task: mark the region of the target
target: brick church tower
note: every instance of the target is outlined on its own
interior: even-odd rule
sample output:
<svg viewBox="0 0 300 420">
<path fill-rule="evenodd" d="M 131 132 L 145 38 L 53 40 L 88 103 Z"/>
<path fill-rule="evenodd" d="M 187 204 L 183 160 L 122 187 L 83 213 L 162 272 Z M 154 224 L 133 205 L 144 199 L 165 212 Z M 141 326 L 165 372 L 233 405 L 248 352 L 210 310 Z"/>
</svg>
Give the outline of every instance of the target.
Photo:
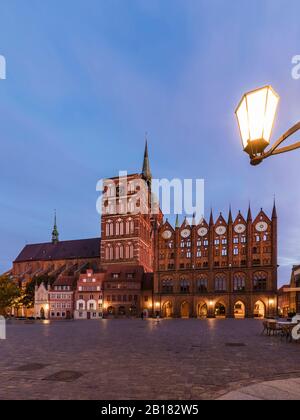
<svg viewBox="0 0 300 420">
<path fill-rule="evenodd" d="M 121 173 L 120 176 L 105 180 L 102 201 L 101 232 L 101 264 L 104 268 L 114 265 L 139 265 L 143 266 L 146 272 L 153 272 L 153 251 L 151 209 L 151 183 L 152 177 L 150 167 L 148 152 L 148 146 L 146 141 L 142 171 L 141 173 L 131 174 Z"/>
</svg>

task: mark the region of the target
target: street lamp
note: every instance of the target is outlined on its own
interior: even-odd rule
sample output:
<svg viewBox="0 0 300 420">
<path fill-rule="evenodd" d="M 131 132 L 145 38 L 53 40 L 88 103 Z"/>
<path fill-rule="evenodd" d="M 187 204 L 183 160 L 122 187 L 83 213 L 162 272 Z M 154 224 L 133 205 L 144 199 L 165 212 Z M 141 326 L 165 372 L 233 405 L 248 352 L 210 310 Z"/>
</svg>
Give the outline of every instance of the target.
<svg viewBox="0 0 300 420">
<path fill-rule="evenodd" d="M 279 102 L 279 96 L 271 86 L 266 86 L 247 93 L 243 96 L 235 112 L 238 122 L 244 151 L 250 155 L 250 164 L 255 165 L 260 163 L 269 156 L 286 152 L 300 148 L 300 142 L 284 147 L 278 148 L 280 144 L 297 131 L 300 130 L 300 121 L 296 124 L 280 137 L 269 150 L 265 150 L 269 144 Z"/>
</svg>

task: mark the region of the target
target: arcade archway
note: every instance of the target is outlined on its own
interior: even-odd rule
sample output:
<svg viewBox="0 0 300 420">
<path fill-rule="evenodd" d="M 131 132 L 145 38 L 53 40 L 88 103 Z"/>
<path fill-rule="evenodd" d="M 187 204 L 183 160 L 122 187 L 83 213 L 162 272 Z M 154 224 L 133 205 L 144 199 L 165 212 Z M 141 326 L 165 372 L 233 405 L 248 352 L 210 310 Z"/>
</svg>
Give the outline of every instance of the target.
<svg viewBox="0 0 300 420">
<path fill-rule="evenodd" d="M 162 309 L 162 314 L 164 318 L 171 318 L 173 314 L 172 307 L 172 303 L 169 301 L 168 301 L 164 303 Z"/>
<path fill-rule="evenodd" d="M 197 313 L 199 318 L 206 318 L 208 314 L 208 308 L 206 304 L 205 303 L 202 303 L 198 304 L 198 309 Z"/>
<path fill-rule="evenodd" d="M 181 305 L 181 318 L 189 318 L 190 313 L 189 312 L 189 303 L 185 301 Z"/>
<path fill-rule="evenodd" d="M 215 317 L 218 318 L 225 318 L 226 316 L 226 309 L 223 303 L 219 302 L 217 304 L 216 302 L 215 309 Z"/>
<path fill-rule="evenodd" d="M 234 317 L 237 319 L 241 319 L 245 318 L 246 314 L 245 305 L 242 301 L 237 301 L 234 306 Z"/>
<path fill-rule="evenodd" d="M 256 302 L 254 306 L 254 312 L 253 314 L 255 318 L 264 318 L 266 313 L 265 304 L 261 301 L 260 300 Z"/>
</svg>

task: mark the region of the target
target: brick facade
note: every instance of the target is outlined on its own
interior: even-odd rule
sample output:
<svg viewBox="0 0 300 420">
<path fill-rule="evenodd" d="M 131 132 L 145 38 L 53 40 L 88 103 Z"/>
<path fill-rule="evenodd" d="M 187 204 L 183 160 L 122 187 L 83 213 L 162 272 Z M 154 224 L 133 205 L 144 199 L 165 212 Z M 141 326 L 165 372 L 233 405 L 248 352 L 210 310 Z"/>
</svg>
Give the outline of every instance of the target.
<svg viewBox="0 0 300 420">
<path fill-rule="evenodd" d="M 75 301 L 88 306 L 88 301 L 79 290 L 89 264 L 94 266 L 94 272 L 102 273 L 96 280 L 102 287 L 97 292 L 95 316 L 100 314 L 99 304 L 102 299 L 104 315 L 140 315 L 141 311 L 166 317 L 202 317 L 206 316 L 249 317 L 274 316 L 277 311 L 277 218 L 275 202 L 271 218 L 262 210 L 252 219 L 250 205 L 246 218 L 239 212 L 233 219 L 231 209 L 226 217 L 220 213 L 215 220 L 212 211 L 208 220 L 193 221 L 190 226 L 186 219 L 180 224 L 177 218 L 175 228 L 164 218 L 160 210 L 153 215 L 150 166 L 146 145 L 142 174 L 133 174 L 105 180 L 102 200 L 101 239 L 74 241 L 59 242 L 57 233 L 53 242 L 49 244 L 30 245 L 26 246 L 14 263 L 13 274 L 20 279 L 29 279 L 43 272 L 54 274 L 60 279 L 69 272 L 75 277 Z M 80 307 L 75 305 L 76 317 L 80 317 Z"/>
</svg>

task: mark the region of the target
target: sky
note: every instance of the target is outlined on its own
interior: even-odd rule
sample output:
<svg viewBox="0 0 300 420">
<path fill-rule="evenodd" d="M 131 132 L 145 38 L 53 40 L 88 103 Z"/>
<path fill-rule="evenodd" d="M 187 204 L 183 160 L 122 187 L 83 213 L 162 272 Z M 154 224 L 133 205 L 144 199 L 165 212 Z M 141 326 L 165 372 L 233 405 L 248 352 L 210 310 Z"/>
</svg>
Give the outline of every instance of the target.
<svg viewBox="0 0 300 420">
<path fill-rule="evenodd" d="M 300 81 L 292 78 L 292 58 L 300 53 L 300 0 L 126 0 L 0 0 L 0 54 L 6 59 L 6 80 L 0 80 L 0 143 L 1 149 L 0 184 L 0 272 L 6 271 L 25 244 L 50 241 L 53 222 L 53 213 L 56 208 L 60 240 L 100 236 L 99 215 L 96 211 L 96 184 L 99 179 L 117 175 L 119 170 L 137 172 L 141 170 L 145 136 L 147 132 L 152 173 L 157 178 L 204 178 L 206 218 L 212 205 L 216 218 L 221 210 L 226 216 L 230 202 L 235 216 L 240 209 L 245 215 L 250 200 L 254 217 L 262 207 L 271 216 L 274 193 L 276 197 L 279 228 L 279 284 L 289 283 L 291 266 L 300 262 L 300 219 L 299 172 L 300 151 L 272 157 L 256 167 L 250 166 L 248 157 L 242 150 L 234 111 L 243 93 L 270 83 L 281 96 L 279 110 L 272 137 L 273 141 L 300 119 Z"/>
</svg>

